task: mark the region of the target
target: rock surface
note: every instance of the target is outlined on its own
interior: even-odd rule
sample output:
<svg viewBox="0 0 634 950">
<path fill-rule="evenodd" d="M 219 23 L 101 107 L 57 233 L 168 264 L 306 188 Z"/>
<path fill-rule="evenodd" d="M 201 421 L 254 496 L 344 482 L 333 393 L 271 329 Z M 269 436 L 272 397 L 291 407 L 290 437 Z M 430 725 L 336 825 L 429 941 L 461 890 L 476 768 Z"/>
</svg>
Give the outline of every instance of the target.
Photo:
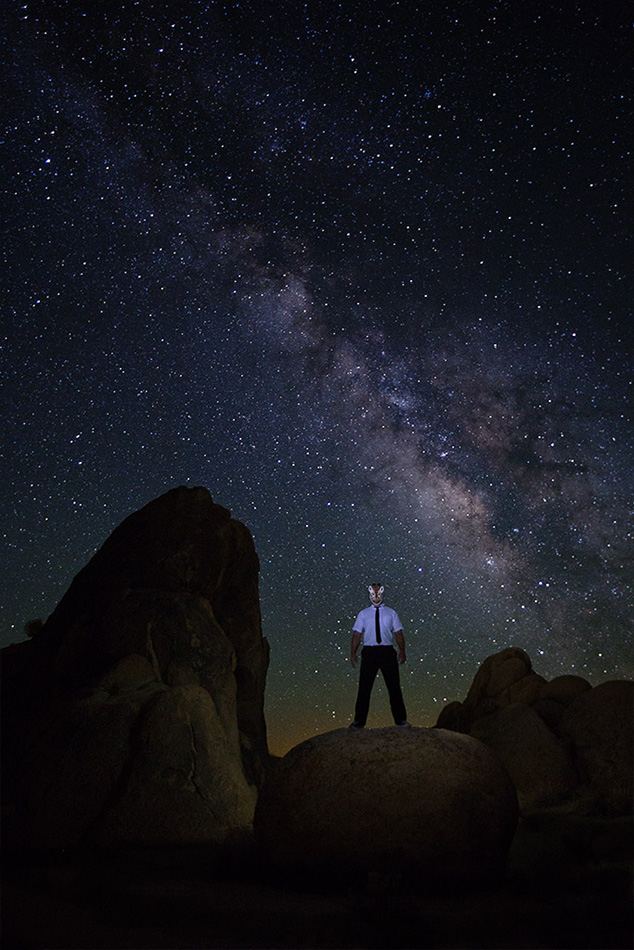
<svg viewBox="0 0 634 950">
<path fill-rule="evenodd" d="M 263 707 L 269 647 L 262 636 L 258 595 L 258 560 L 249 531 L 213 500 L 204 488 L 179 488 L 168 492 L 125 520 L 77 576 L 55 611 L 32 640 L 2 650 L 4 771 L 11 779 L 4 790 L 11 835 L 36 846 L 64 846 L 88 841 L 207 842 L 220 841 L 234 828 L 249 827 L 268 755 Z"/>
<path fill-rule="evenodd" d="M 634 773 L 633 751 L 634 747 L 634 682 L 625 680 L 606 682 L 577 696 L 563 715 L 560 726 L 562 735 L 570 741 L 580 771 L 598 797 L 620 813 L 631 812 L 634 795 L 633 781 Z"/>
<path fill-rule="evenodd" d="M 519 648 L 509 648 L 487 658 L 479 668 L 463 703 L 452 702 L 441 711 L 437 724 L 439 728 L 445 728 L 468 733 L 472 725 L 477 719 L 491 714 L 510 703 L 531 700 L 537 696 L 545 680 L 533 673 L 531 661 L 527 653 Z"/>
<path fill-rule="evenodd" d="M 543 720 L 530 706 L 520 703 L 514 703 L 478 720 L 473 725 L 470 734 L 484 742 L 497 753 L 513 780 L 522 810 L 544 807 L 557 803 L 575 788 L 578 783 L 577 771 L 569 754 Z"/>
<path fill-rule="evenodd" d="M 476 736 L 499 754 L 515 783 L 522 812 L 564 803 L 576 798 L 581 808 L 601 811 L 606 808 L 620 814 L 632 813 L 632 762 L 634 707 L 634 683 L 630 681 L 612 681 L 594 687 L 584 678 L 574 675 L 562 675 L 549 682 L 533 672 L 530 656 L 518 648 L 508 648 L 486 659 L 478 670 L 464 702 L 453 701 L 442 709 L 436 727 Z"/>
<path fill-rule="evenodd" d="M 485 745 L 469 737 L 440 730 L 396 727 L 358 731 L 337 730 L 315 737 L 293 748 L 269 774 L 261 791 L 255 815 L 255 834 L 267 856 L 282 867 L 324 871 L 328 874 L 414 870 L 422 885 L 453 882 L 478 883 L 502 873 L 517 820 L 518 806 L 512 782 L 496 756 Z"/>
</svg>

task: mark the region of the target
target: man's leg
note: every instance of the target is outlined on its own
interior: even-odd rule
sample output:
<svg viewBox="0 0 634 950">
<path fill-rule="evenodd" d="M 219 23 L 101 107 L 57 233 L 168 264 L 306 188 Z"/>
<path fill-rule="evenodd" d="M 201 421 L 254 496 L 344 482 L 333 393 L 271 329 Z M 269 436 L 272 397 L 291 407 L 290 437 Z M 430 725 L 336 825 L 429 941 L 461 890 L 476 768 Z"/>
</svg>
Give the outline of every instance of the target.
<svg viewBox="0 0 634 950">
<path fill-rule="evenodd" d="M 386 655 L 381 665 L 381 670 L 388 690 L 391 709 L 395 724 L 399 725 L 407 721 L 407 715 L 401 688 L 398 661 L 396 652 L 390 648 L 390 653 Z"/>
<path fill-rule="evenodd" d="M 355 724 L 359 726 L 365 726 L 369 709 L 370 697 L 373 686 L 379 667 L 378 658 L 375 652 L 381 648 L 371 647 L 364 647 L 362 651 L 361 658 L 359 681 L 354 720 Z"/>
</svg>

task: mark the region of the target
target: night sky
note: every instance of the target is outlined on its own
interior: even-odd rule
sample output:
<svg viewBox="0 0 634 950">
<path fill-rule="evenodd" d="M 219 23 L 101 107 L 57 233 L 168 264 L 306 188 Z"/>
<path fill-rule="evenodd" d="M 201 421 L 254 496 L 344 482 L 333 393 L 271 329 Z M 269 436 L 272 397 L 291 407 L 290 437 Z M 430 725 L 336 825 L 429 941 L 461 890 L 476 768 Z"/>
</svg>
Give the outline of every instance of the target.
<svg viewBox="0 0 634 950">
<path fill-rule="evenodd" d="M 175 485 L 201 485 L 251 529 L 261 562 L 260 589 L 264 631 L 271 644 L 266 713 L 272 751 L 351 721 L 358 675 L 348 663 L 351 626 L 372 582 L 382 582 L 403 623 L 409 651 L 401 678 L 411 723 L 431 726 L 445 701 L 463 698 L 480 662 L 508 645 L 524 647 L 544 677 L 577 672 L 593 682 L 634 675 L 632 585 L 631 274 L 631 240 L 632 24 L 625 4 L 606 2 L 239 2 L 44 2 L 4 5 L 2 193 L 6 251 L 2 271 L 2 644 L 22 639 L 25 620 L 47 617 L 81 567 L 125 516 Z M 368 726 L 391 724 L 386 692 L 376 684 Z"/>
</svg>

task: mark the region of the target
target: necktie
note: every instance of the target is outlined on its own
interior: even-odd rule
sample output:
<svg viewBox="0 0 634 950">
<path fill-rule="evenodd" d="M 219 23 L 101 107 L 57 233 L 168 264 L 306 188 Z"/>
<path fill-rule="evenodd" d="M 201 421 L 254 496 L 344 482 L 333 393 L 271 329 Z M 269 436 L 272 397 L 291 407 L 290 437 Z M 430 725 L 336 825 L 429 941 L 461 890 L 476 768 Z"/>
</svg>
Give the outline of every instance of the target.
<svg viewBox="0 0 634 950">
<path fill-rule="evenodd" d="M 377 643 L 381 643 L 381 633 L 380 626 L 379 609 L 378 605 L 375 609 L 375 623 L 376 639 Z"/>
</svg>

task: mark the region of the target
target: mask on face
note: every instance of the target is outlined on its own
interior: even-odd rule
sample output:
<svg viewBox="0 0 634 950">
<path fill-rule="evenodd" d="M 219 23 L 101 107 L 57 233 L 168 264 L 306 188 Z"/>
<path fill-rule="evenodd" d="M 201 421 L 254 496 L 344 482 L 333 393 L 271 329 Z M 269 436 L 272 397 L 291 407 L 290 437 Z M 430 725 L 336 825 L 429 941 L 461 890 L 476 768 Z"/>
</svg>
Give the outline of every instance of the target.
<svg viewBox="0 0 634 950">
<path fill-rule="evenodd" d="M 380 605 L 383 601 L 384 585 L 370 585 L 368 589 L 370 599 L 373 605 Z"/>
</svg>

